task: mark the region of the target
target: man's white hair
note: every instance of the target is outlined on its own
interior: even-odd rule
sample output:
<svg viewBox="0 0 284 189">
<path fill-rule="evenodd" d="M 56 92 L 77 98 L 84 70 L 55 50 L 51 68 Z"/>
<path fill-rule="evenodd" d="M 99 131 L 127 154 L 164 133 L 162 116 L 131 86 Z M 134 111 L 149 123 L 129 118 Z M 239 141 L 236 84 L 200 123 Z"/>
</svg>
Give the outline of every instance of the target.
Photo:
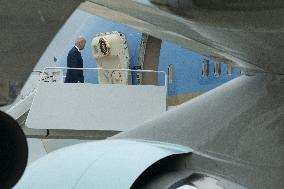
<svg viewBox="0 0 284 189">
<path fill-rule="evenodd" d="M 76 38 L 75 43 L 76 44 L 81 43 L 79 42 L 85 41 L 86 43 L 86 39 L 82 36 L 80 36 Z"/>
</svg>

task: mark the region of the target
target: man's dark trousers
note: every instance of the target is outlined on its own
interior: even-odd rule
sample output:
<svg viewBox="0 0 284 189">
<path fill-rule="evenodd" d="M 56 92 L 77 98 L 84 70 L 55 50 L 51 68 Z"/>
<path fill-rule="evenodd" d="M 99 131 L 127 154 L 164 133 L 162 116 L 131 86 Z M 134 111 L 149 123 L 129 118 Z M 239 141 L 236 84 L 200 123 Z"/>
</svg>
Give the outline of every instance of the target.
<svg viewBox="0 0 284 189">
<path fill-rule="evenodd" d="M 83 68 L 83 60 L 81 54 L 75 46 L 69 51 L 67 58 L 67 67 L 70 68 Z M 65 83 L 77 83 L 79 82 L 84 83 L 84 81 L 83 70 L 74 70 L 68 69 L 66 74 Z"/>
</svg>

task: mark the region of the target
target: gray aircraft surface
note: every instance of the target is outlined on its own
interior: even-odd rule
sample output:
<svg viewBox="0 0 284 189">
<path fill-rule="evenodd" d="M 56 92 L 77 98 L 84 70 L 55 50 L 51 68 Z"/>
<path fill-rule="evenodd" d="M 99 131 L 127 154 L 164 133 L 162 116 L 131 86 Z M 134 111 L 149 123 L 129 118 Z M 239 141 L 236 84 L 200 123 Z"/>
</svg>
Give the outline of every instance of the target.
<svg viewBox="0 0 284 189">
<path fill-rule="evenodd" d="M 163 115 L 132 130 L 118 134 L 106 140 L 81 144 L 59 150 L 44 157 L 28 167 L 21 178 L 25 165 L 26 144 L 24 136 L 17 126 L 16 122 L 6 115 L 1 113 L 1 161 L 1 180 L 2 188 L 8 188 L 12 186 L 20 179 L 15 188 L 127 188 L 214 189 L 231 188 L 280 189 L 284 188 L 284 75 L 283 53 L 284 47 L 284 30 L 283 26 L 284 16 L 284 2 L 279 0 L 264 1 L 240 0 L 236 1 L 216 0 L 144 0 L 121 0 L 117 1 L 105 0 L 92 0 L 81 4 L 79 8 L 96 15 L 117 21 L 156 37 L 178 43 L 183 47 L 192 49 L 217 61 L 237 65 L 244 69 L 244 75 L 198 97 Z"/>
</svg>

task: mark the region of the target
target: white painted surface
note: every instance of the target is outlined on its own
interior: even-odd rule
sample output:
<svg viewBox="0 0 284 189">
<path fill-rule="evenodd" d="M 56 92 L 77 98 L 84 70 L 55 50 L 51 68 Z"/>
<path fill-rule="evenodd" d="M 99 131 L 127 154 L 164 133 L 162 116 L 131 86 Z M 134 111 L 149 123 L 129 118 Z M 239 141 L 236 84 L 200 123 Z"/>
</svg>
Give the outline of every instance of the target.
<svg viewBox="0 0 284 189">
<path fill-rule="evenodd" d="M 90 142 L 90 140 L 86 140 L 70 139 L 41 139 L 29 138 L 27 139 L 28 145 L 28 165 L 30 165 L 37 160 L 41 158 L 49 153 L 62 148 L 73 145 L 81 143 Z"/>
<path fill-rule="evenodd" d="M 4 111 L 15 119 L 17 119 L 29 110 L 33 100 L 36 89 L 38 87 L 39 81 L 39 73 L 32 73 L 29 77 L 26 83 L 22 89 L 20 94 L 19 94 L 17 98 L 14 102 L 9 108 Z"/>
<path fill-rule="evenodd" d="M 101 85 L 73 83 L 68 84 L 42 83 L 37 91 L 26 122 L 27 127 L 38 129 L 61 129 L 84 130 L 109 130 L 126 131 L 131 129 L 144 122 L 152 119 L 166 111 L 166 88 L 159 86 L 149 86 L 117 85 Z"/>
<path fill-rule="evenodd" d="M 29 138 L 28 140 L 27 138 L 28 146 L 28 165 L 29 165 L 40 158 L 46 155 L 48 153 L 45 150 L 44 146 L 41 139 L 33 139 Z"/>
<path fill-rule="evenodd" d="M 70 146 L 77 144 L 88 142 L 92 141 L 91 140 L 87 140 L 71 139 L 42 139 L 42 142 L 44 146 L 46 152 L 49 153 L 50 153 L 57 150 L 65 147 Z"/>
<path fill-rule="evenodd" d="M 115 31 L 112 32 L 102 33 L 97 35 L 92 41 L 92 53 L 94 58 L 96 59 L 97 67 L 101 68 L 114 69 L 129 69 L 129 57 L 130 59 L 126 36 L 122 33 Z M 117 71 L 98 70 L 99 75 L 98 79 L 100 84 L 112 84 L 110 83 L 119 84 L 129 84 L 129 72 Z M 103 54 L 100 46 L 100 42 L 103 38 L 109 47 L 109 54 Z"/>
</svg>

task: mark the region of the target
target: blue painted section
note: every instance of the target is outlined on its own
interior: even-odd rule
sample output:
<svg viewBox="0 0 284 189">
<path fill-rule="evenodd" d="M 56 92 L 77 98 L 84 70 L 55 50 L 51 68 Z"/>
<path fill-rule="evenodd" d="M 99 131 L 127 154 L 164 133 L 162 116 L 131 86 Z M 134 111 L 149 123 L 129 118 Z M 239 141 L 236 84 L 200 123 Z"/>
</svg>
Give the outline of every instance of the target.
<svg viewBox="0 0 284 189">
<path fill-rule="evenodd" d="M 232 76 L 227 75 L 227 66 L 223 64 L 221 68 L 222 72 L 219 78 L 214 78 L 214 63 L 211 61 L 209 61 L 209 75 L 208 79 L 202 78 L 202 62 L 205 57 L 199 54 L 189 50 L 181 47 L 175 44 L 165 41 L 163 41 L 161 45 L 159 69 L 164 71 L 168 73 L 168 68 L 170 64 L 174 64 L 174 74 L 173 83 L 169 85 L 168 92 L 169 96 L 179 95 L 183 94 L 192 93 L 205 92 L 214 88 L 222 84 L 239 76 L 241 71 L 238 69 L 234 69 L 234 72 Z M 159 83 L 161 86 L 164 82 L 164 78 L 160 73 L 159 78 Z"/>
<path fill-rule="evenodd" d="M 48 66 L 55 66 L 48 63 L 54 56 L 57 57 L 56 66 L 66 66 L 66 59 L 68 51 L 74 46 L 74 40 L 80 35 L 85 37 L 87 41 L 85 49 L 82 52 L 84 63 L 84 67 L 96 67 L 96 61 L 92 56 L 91 45 L 90 45 L 93 38 L 99 33 L 114 31 L 119 31 L 125 34 L 128 41 L 130 60 L 130 69 L 132 69 L 138 65 L 138 59 L 142 34 L 138 31 L 121 24 L 95 16 L 77 9 L 67 21 L 55 37 L 40 60 L 35 69 L 42 69 Z M 222 65 L 222 73 L 219 78 L 215 78 L 213 73 L 214 65 L 212 61 L 210 61 L 209 66 L 210 73 L 208 79 L 204 79 L 201 77 L 202 61 L 204 57 L 199 54 L 169 42 L 163 40 L 161 47 L 159 69 L 164 71 L 167 73 L 169 64 L 174 64 L 174 77 L 173 84 L 169 85 L 169 96 L 191 93 L 205 92 L 214 88 L 240 75 L 240 70 L 235 68 L 233 76 L 228 76 L 226 73 L 226 65 Z M 84 71 L 85 81 L 91 83 L 98 83 L 97 72 L 88 70 L 89 71 Z M 159 85 L 164 85 L 164 76 L 159 73 Z M 131 76 L 135 78 L 136 74 Z M 135 84 L 135 79 L 133 83 Z"/>
<path fill-rule="evenodd" d="M 43 189 L 56 188 L 64 189 L 75 188 L 79 189 L 96 188 L 105 188 L 109 189 L 126 188 L 130 188 L 135 181 L 146 169 L 159 160 L 171 155 L 189 153 L 193 150 L 187 147 L 173 144 L 145 141 L 123 140 L 105 140 L 103 141 L 99 141 L 75 145 L 50 153 L 32 164 L 31 166 L 27 168 L 24 174 L 14 189 L 23 189 L 21 188 L 36 189 L 40 188 Z"/>
</svg>

